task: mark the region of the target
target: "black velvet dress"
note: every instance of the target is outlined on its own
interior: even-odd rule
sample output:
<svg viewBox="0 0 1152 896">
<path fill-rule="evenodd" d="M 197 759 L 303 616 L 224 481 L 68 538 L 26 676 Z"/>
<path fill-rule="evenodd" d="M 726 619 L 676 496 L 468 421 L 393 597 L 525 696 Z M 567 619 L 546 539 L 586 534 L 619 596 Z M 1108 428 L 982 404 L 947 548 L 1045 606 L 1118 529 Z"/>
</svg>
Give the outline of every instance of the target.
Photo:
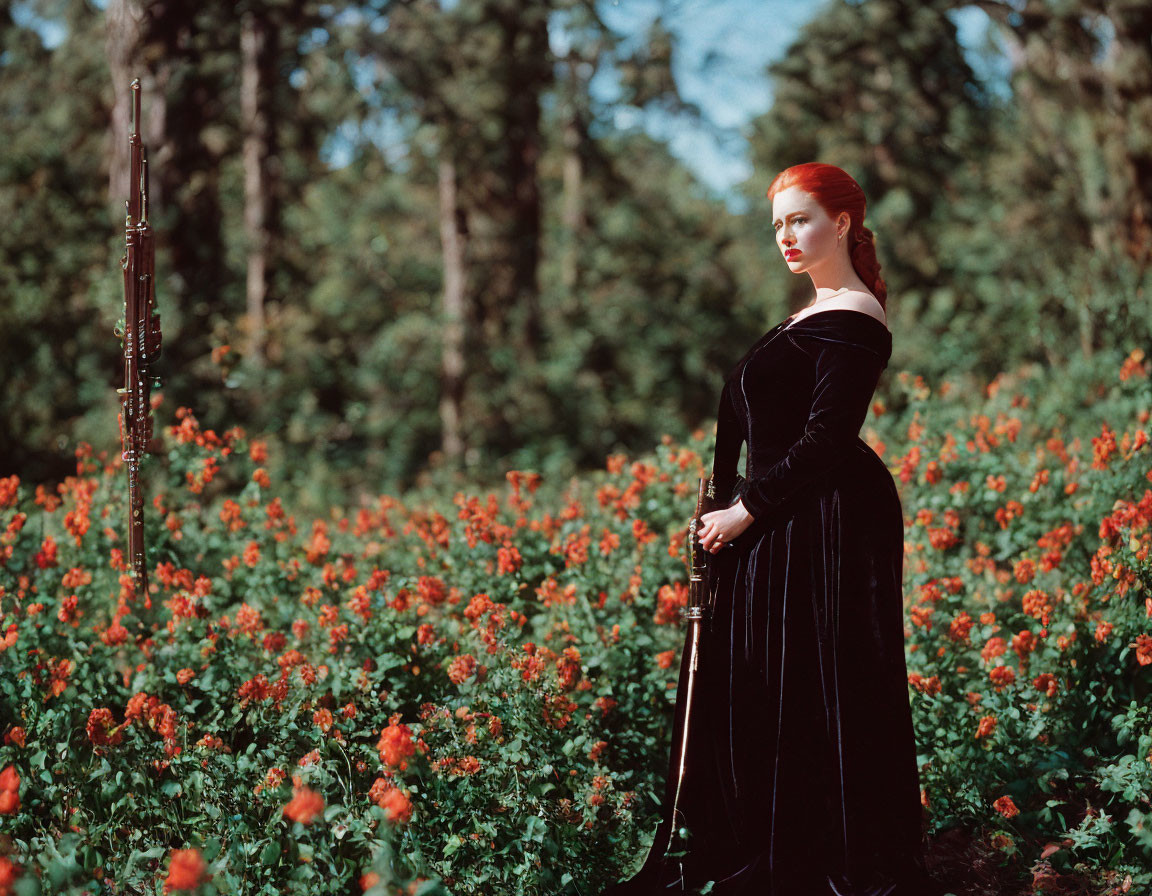
<svg viewBox="0 0 1152 896">
<path fill-rule="evenodd" d="M 883 462 L 859 437 L 877 382 L 891 355 L 892 336 L 883 323 L 862 311 L 831 309 L 784 321 L 759 339 L 728 375 L 721 394 L 713 472 L 717 496 L 729 504 L 740 498 L 755 522 L 709 560 L 709 576 L 717 585 L 715 609 L 702 628 L 677 828 L 688 828 L 677 859 L 665 857 L 683 733 L 688 650 L 683 652 L 662 821 L 645 865 L 635 877 L 605 890 L 604 896 L 694 893 L 709 880 L 716 896 L 920 896 L 933 892 L 921 855 L 921 802 L 905 662 L 902 590 L 903 518 L 895 482 Z M 736 473 L 742 443 L 748 441 L 746 479 Z"/>
</svg>

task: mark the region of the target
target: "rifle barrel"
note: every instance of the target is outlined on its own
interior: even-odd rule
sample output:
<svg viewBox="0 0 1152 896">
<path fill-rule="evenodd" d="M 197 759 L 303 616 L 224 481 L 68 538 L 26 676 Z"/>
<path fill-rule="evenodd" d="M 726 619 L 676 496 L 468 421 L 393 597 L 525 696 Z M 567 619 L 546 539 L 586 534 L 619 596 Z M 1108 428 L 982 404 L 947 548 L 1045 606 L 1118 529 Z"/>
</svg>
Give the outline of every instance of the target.
<svg viewBox="0 0 1152 896">
<path fill-rule="evenodd" d="M 121 335 L 123 342 L 124 386 L 117 390 L 122 406 L 122 457 L 127 470 L 129 498 L 129 562 L 138 595 L 146 598 L 148 590 L 144 537 L 144 498 L 139 476 L 141 461 L 149 451 L 152 428 L 150 400 L 151 365 L 160 351 L 159 315 L 154 313 L 154 240 L 148 220 L 148 175 L 147 152 L 140 135 L 141 109 L 141 82 L 136 78 L 131 85 L 129 151 L 129 194 L 126 201 L 125 254 L 123 259 L 125 316 Z"/>
</svg>

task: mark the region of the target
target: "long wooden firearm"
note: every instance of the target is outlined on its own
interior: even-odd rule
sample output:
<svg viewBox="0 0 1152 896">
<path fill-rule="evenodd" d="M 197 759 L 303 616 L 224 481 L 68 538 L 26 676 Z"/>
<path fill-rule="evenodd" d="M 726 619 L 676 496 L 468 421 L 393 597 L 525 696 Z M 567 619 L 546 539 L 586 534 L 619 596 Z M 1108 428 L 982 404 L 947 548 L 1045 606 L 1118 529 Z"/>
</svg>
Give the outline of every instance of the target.
<svg viewBox="0 0 1152 896">
<path fill-rule="evenodd" d="M 690 849 L 691 825 L 700 825 L 702 818 L 688 818 L 680 802 L 685 778 L 701 760 L 700 750 L 688 751 L 696 693 L 702 629 L 714 614 L 719 580 L 716 558 L 709 554 L 697 538 L 702 515 L 731 505 L 716 496 L 714 480 L 700 478 L 695 511 L 688 527 L 688 545 L 690 564 L 688 603 L 682 612 L 688 624 L 685 646 L 681 656 L 680 686 L 683 690 L 677 694 L 677 717 L 674 729 L 679 726 L 679 742 L 672 745 L 665 795 L 671 802 L 668 813 L 659 826 L 643 866 L 632 878 L 608 888 L 602 896 L 630 896 L 659 892 L 672 896 L 683 896 L 688 893 L 685 859 Z M 733 487 L 733 495 L 744 477 L 737 476 L 737 485 Z M 689 811 L 699 811 L 699 805 Z M 724 549 L 733 547 L 729 542 Z"/>
<path fill-rule="evenodd" d="M 131 123 L 129 139 L 129 191 L 125 229 L 126 251 L 121 263 L 123 269 L 125 306 L 123 326 L 115 333 L 123 339 L 124 386 L 118 389 L 122 407 L 120 423 L 123 460 L 127 468 L 129 492 L 129 545 L 130 565 L 138 595 L 145 596 L 148 588 L 143 524 L 144 502 L 139 476 L 141 459 L 149 452 L 153 431 L 150 396 L 153 375 L 150 369 L 161 353 L 160 315 L 155 311 L 154 276 L 155 243 L 148 217 L 148 171 L 147 152 L 140 135 L 141 99 L 141 82 L 137 79 L 131 83 Z"/>
<path fill-rule="evenodd" d="M 714 597 L 709 586 L 712 579 L 710 575 L 704 549 L 697 537 L 701 515 L 720 508 L 715 500 L 712 480 L 700 478 L 699 483 L 696 509 L 689 526 L 689 546 L 690 568 L 688 603 L 682 613 L 688 625 L 685 649 L 689 652 L 686 691 L 683 697 L 685 703 L 680 745 L 677 751 L 677 777 L 670 817 L 672 821 L 667 842 L 664 846 L 665 855 L 673 853 L 681 826 L 685 820 L 679 806 L 681 790 L 688 763 L 688 749 L 691 715 L 694 702 L 701 627 L 714 608 Z"/>
</svg>

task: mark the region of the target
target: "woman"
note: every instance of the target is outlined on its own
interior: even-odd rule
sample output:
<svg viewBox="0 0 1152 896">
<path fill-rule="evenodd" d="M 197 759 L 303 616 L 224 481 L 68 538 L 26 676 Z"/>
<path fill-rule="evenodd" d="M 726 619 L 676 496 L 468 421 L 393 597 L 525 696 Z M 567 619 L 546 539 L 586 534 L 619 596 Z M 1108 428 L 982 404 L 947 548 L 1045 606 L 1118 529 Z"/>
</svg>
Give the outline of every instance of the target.
<svg viewBox="0 0 1152 896">
<path fill-rule="evenodd" d="M 608 889 L 604 896 L 693 893 L 710 880 L 714 896 L 920 896 L 934 889 L 922 866 L 920 794 L 904 652 L 902 585 L 903 515 L 894 480 L 882 461 L 858 436 L 893 343 L 885 318 L 886 287 L 879 274 L 872 232 L 863 226 L 866 200 L 857 182 L 836 166 L 813 163 L 788 168 L 769 187 L 777 243 L 791 272 L 809 274 L 816 296 L 808 306 L 766 332 L 730 372 L 722 389 L 712 478 L 716 495 L 728 507 L 702 515 L 698 535 L 706 551 L 717 598 L 701 637 L 683 781 L 677 783 L 687 672 L 683 655 L 663 818 L 647 861 L 636 877 Z M 674 830 L 668 812 L 678 783 L 675 849 L 663 854 Z M 736 467 L 743 440 L 748 442 L 746 480 Z"/>
</svg>

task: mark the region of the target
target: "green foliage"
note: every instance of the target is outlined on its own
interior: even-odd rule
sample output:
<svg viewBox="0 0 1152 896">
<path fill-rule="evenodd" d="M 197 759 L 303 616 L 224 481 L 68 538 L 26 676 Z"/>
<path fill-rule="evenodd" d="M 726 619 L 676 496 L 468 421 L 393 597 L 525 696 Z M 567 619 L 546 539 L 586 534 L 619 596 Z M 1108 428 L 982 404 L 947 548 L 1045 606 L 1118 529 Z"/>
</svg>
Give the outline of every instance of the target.
<svg viewBox="0 0 1152 896">
<path fill-rule="evenodd" d="M 665 443 L 645 458 L 607 457 L 607 469 L 572 482 L 512 469 L 502 491 L 473 491 L 449 478 L 423 494 L 378 497 L 352 514 L 298 515 L 286 483 L 267 477 L 267 444 L 237 428 L 216 434 L 183 409 L 163 432 L 164 453 L 145 460 L 149 596 L 135 596 L 123 553 L 124 469 L 86 447 L 55 495 L 7 477 L 0 484 L 0 807 L 0 851 L 23 869 L 17 893 L 152 892 L 165 880 L 201 879 L 197 893 L 398 893 L 424 877 L 422 892 L 576 894 L 620 878 L 647 848 L 658 814 L 686 601 L 684 527 L 712 437 Z M 907 372 L 894 373 L 892 403 L 880 403 L 863 431 L 897 475 L 907 518 L 906 579 L 910 680 L 921 775 L 932 833 L 958 827 L 998 845 L 1011 876 L 1044 856 L 1045 874 L 1147 887 L 1152 773 L 1149 703 L 1152 475 L 1148 438 L 1148 360 L 1137 352 L 1101 357 L 1074 375 L 1091 383 L 1093 426 L 1049 417 L 1045 378 L 1025 368 L 999 379 L 980 403 L 952 383 L 933 391 Z M 15 772 L 18 807 L 4 783 Z"/>
<path fill-rule="evenodd" d="M 906 545 L 906 594 L 909 600 L 909 657 L 922 783 L 934 830 L 986 823 L 992 809 L 1003 815 L 996 847 L 1018 862 L 1028 843 L 1054 841 L 1044 856 L 1048 873 L 1078 875 L 1090 868 L 1133 873 L 1133 883 L 1147 883 L 1148 844 L 1143 832 L 1152 802 L 1152 742 L 1144 737 L 1150 693 L 1152 578 L 1146 518 L 1152 498 L 1147 436 L 1149 408 L 1145 356 L 1137 349 L 1126 360 L 1110 356 L 1121 376 L 1110 382 L 1099 376 L 1106 364 L 1076 364 L 1068 376 L 1084 382 L 1097 370 L 1092 406 L 1072 421 L 1048 400 L 1046 378 L 1026 368 L 993 382 L 984 406 L 975 410 L 965 389 L 933 391 L 905 376 L 904 419 L 913 422 L 912 443 L 904 452 L 898 475 L 914 496 Z M 1146 428 L 1125 430 L 1125 420 Z"/>
<path fill-rule="evenodd" d="M 118 290 L 111 238 L 119 216 L 105 205 L 106 173 L 102 165 L 102 145 L 107 111 L 101 16 L 86 3 L 61 3 L 68 30 L 62 43 L 50 52 L 31 29 L 13 25 L 7 3 L 0 11 L 0 214 L 6 224 L 0 231 L 0 357 L 4 357 L 0 403 L 0 469 L 32 469 L 60 474 L 60 443 L 73 423 L 91 439 L 104 443 L 116 438 L 114 379 L 117 345 L 113 329 L 118 313 L 108 301 Z"/>
</svg>

